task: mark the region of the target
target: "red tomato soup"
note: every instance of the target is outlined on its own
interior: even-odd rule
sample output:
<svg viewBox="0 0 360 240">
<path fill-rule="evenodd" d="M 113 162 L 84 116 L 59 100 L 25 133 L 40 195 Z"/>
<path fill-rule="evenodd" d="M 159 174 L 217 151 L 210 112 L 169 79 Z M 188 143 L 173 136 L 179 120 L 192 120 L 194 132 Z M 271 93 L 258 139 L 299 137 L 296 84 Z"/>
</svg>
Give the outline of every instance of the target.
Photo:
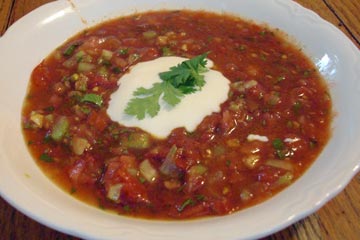
<svg viewBox="0 0 360 240">
<path fill-rule="evenodd" d="M 302 52 L 300 48 L 289 43 L 279 31 L 231 16 L 206 12 L 181 10 L 141 13 L 109 21 L 81 32 L 56 49 L 33 70 L 22 112 L 22 124 L 24 137 L 32 156 L 45 173 L 68 193 L 92 205 L 124 215 L 155 219 L 180 219 L 229 214 L 266 200 L 298 179 L 315 160 L 329 139 L 332 118 L 331 101 L 328 88 L 313 64 Z M 221 104 L 221 111 L 206 116 L 192 133 L 181 127 L 174 129 L 166 139 L 157 138 L 139 128 L 129 128 L 111 120 L 107 113 L 110 97 L 118 89 L 122 76 L 130 71 L 130 67 L 142 62 L 165 56 L 177 56 L 191 58 L 206 53 L 214 65 L 213 67 L 231 81 L 227 100 Z"/>
</svg>

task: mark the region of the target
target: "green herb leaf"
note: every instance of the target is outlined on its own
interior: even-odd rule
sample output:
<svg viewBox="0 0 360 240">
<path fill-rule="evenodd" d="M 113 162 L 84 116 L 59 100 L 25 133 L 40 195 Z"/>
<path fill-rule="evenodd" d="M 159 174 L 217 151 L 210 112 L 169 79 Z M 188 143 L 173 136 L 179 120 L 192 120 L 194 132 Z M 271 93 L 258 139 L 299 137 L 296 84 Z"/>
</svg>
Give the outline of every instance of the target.
<svg viewBox="0 0 360 240">
<path fill-rule="evenodd" d="M 184 61 L 176 66 L 170 68 L 170 70 L 165 72 L 159 73 L 162 82 L 153 84 L 151 88 L 147 89 L 142 87 L 138 88 L 133 94 L 134 98 L 130 100 L 125 110 L 126 114 L 134 116 L 140 120 L 144 119 L 147 114 L 151 117 L 153 117 L 157 115 L 160 109 L 160 104 L 159 102 L 161 97 L 166 103 L 173 107 L 179 103 L 184 95 L 193 93 L 200 90 L 205 84 L 204 76 L 201 74 L 209 70 L 206 67 L 207 60 L 206 59 L 208 52 L 185 61 Z"/>
<path fill-rule="evenodd" d="M 77 192 L 77 190 L 73 185 L 70 190 L 70 194 L 73 194 Z"/>
<path fill-rule="evenodd" d="M 279 159 L 284 159 L 286 154 L 285 150 L 284 152 L 285 147 L 284 143 L 281 139 L 277 138 L 273 140 L 272 144 L 275 150 L 276 154 Z"/>
<path fill-rule="evenodd" d="M 128 48 L 124 48 L 119 50 L 119 54 L 124 55 L 128 54 L 129 49 Z"/>
<path fill-rule="evenodd" d="M 203 53 L 205 54 L 200 55 L 188 60 L 184 61 L 176 66 L 170 68 L 170 71 L 163 72 L 159 74 L 160 78 L 164 81 L 171 83 L 175 87 L 183 90 L 183 93 L 187 94 L 187 93 L 196 91 L 201 89 L 205 84 L 204 76 L 200 74 L 207 72 L 208 70 L 206 67 L 207 60 L 206 59 L 208 53 Z"/>
<path fill-rule="evenodd" d="M 169 105 L 174 106 L 178 104 L 181 100 L 181 98 L 183 95 L 183 94 L 180 90 L 176 88 L 172 85 L 166 82 L 164 82 L 163 84 L 162 82 L 163 88 L 163 100 L 169 104 Z"/>
<path fill-rule="evenodd" d="M 188 199 L 182 203 L 183 204 L 176 209 L 180 212 L 182 212 L 187 206 L 192 205 L 195 203 L 193 199 L 192 201 L 191 197 L 190 199 Z"/>
<path fill-rule="evenodd" d="M 69 47 L 64 50 L 63 54 L 66 58 L 67 57 L 71 56 L 77 47 L 80 46 L 80 43 L 76 43 L 69 46 Z"/>
<path fill-rule="evenodd" d="M 47 163 L 53 162 L 53 158 L 49 155 L 46 153 L 42 153 L 39 158 L 41 160 L 45 162 L 49 162 Z"/>
<path fill-rule="evenodd" d="M 55 107 L 54 106 L 50 106 L 45 108 L 44 107 L 44 111 L 49 112 L 49 113 L 54 111 L 55 109 Z"/>
<path fill-rule="evenodd" d="M 273 147 L 277 150 L 283 150 L 284 148 L 284 144 L 282 140 L 278 138 L 274 139 L 272 143 Z"/>
<path fill-rule="evenodd" d="M 148 114 L 152 117 L 156 116 L 160 109 L 160 106 L 158 102 L 159 102 L 160 94 L 156 94 L 141 98 L 132 98 L 129 102 L 125 110 L 125 113 L 129 115 L 136 116 L 136 118 L 140 120 L 144 119 L 146 114 Z"/>
<path fill-rule="evenodd" d="M 81 102 L 88 102 L 93 103 L 99 106 L 101 106 L 103 102 L 103 100 L 101 96 L 96 94 L 90 93 L 88 94 L 86 94 L 82 97 Z"/>
</svg>

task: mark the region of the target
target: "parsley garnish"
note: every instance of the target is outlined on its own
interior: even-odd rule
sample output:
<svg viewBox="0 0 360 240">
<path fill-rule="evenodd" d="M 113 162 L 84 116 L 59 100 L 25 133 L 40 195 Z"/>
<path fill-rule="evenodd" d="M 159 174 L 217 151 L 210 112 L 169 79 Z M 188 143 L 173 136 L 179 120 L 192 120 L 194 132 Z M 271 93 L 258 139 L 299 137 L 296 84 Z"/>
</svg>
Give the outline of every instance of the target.
<svg viewBox="0 0 360 240">
<path fill-rule="evenodd" d="M 168 104 L 173 107 L 179 103 L 184 95 L 193 93 L 200 90 L 205 84 L 204 76 L 201 74 L 209 71 L 206 67 L 207 60 L 206 59 L 208 52 L 185 61 L 184 61 L 176 66 L 171 67 L 169 71 L 159 73 L 162 82 L 154 83 L 151 88 L 148 89 L 141 87 L 135 90 L 133 94 L 134 98 L 129 101 L 125 111 L 126 114 L 134 116 L 140 120 L 144 119 L 147 113 L 151 118 L 157 115 L 160 109 L 159 101 L 161 97 Z"/>
</svg>

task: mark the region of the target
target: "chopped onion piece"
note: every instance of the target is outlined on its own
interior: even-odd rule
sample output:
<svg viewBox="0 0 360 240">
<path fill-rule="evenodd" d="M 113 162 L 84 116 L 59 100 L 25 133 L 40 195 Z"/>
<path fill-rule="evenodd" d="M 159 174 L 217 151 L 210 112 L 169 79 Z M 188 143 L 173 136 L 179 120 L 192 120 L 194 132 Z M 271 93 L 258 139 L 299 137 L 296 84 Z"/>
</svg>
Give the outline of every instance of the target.
<svg viewBox="0 0 360 240">
<path fill-rule="evenodd" d="M 256 141 L 267 142 L 270 140 L 265 136 L 263 136 L 254 134 L 250 134 L 247 136 L 247 140 L 250 141 Z"/>
<path fill-rule="evenodd" d="M 176 145 L 173 145 L 167 155 L 163 163 L 162 164 L 159 169 L 161 173 L 167 176 L 174 177 L 178 177 L 180 174 L 180 170 L 177 166 L 175 162 L 176 153 L 178 148 L 177 149 Z"/>
<path fill-rule="evenodd" d="M 285 137 L 284 142 L 290 143 L 293 143 L 298 141 L 301 139 L 296 137 L 294 138 L 286 138 Z"/>
</svg>

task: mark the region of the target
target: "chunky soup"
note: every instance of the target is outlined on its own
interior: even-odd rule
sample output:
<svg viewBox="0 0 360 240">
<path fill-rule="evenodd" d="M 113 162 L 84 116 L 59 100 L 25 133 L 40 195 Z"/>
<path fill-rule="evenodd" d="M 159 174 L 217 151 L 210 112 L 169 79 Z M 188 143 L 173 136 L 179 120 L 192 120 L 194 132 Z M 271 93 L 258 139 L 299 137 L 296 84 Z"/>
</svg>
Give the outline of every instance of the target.
<svg viewBox="0 0 360 240">
<path fill-rule="evenodd" d="M 318 156 L 329 138 L 331 119 L 331 101 L 328 88 L 312 63 L 302 52 L 300 48 L 290 43 L 278 30 L 230 16 L 200 11 L 160 11 L 141 13 L 112 20 L 86 30 L 73 37 L 56 49 L 33 70 L 22 112 L 22 122 L 24 137 L 32 156 L 47 175 L 70 194 L 91 204 L 125 215 L 161 219 L 179 219 L 228 214 L 264 201 L 291 184 L 304 173 Z M 109 117 L 108 110 L 113 94 L 121 87 L 123 77 L 127 76 L 138 64 L 175 55 L 190 60 L 182 67 L 197 71 L 205 66 L 191 68 L 191 64 L 212 61 L 211 69 L 219 72 L 229 81 L 225 100 L 218 104 L 219 109 L 204 116 L 194 130 L 189 131 L 184 126 L 176 127 L 164 138 L 138 127 L 128 127 Z M 128 117 L 139 120 L 153 118 L 152 105 L 144 96 L 137 108 L 127 109 Z M 207 79 L 202 77 L 204 82 L 188 81 L 175 90 L 175 95 L 167 94 L 167 100 L 174 99 L 179 90 L 191 97 L 194 91 L 200 92 Z M 191 119 L 196 112 L 182 117 Z M 136 111 L 143 108 L 144 112 L 137 115 Z M 194 100 L 193 107 L 199 103 Z"/>
</svg>

